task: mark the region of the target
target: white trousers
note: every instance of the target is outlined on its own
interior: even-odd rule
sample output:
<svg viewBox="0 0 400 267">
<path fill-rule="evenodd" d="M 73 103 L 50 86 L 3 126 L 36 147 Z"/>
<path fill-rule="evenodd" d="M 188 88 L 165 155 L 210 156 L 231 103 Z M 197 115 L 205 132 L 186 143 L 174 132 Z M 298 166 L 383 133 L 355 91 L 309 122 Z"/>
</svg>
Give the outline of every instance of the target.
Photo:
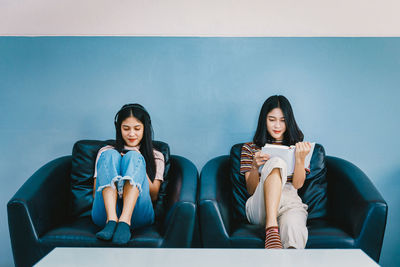
<svg viewBox="0 0 400 267">
<path fill-rule="evenodd" d="M 253 195 L 246 201 L 246 215 L 249 222 L 253 224 L 266 226 L 266 218 L 264 196 L 264 183 L 273 169 L 278 168 L 280 171 L 282 179 L 282 191 L 279 205 L 277 219 L 283 248 L 293 247 L 300 249 L 305 248 L 308 237 L 308 232 L 306 224 L 308 214 L 307 211 L 308 206 L 302 202 L 301 198 L 297 195 L 297 190 L 293 187 L 292 183 L 286 183 L 287 177 L 287 169 L 286 162 L 275 156 L 274 158 L 269 159 L 263 167 L 261 173 L 260 181 Z"/>
</svg>

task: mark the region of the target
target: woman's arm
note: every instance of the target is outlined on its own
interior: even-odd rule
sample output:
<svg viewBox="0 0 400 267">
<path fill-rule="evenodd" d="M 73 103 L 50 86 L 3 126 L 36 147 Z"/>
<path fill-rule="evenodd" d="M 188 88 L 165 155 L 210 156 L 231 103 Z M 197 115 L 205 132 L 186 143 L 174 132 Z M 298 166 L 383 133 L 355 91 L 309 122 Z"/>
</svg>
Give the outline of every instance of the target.
<svg viewBox="0 0 400 267">
<path fill-rule="evenodd" d="M 255 191 L 258 184 L 259 183 L 260 175 L 258 171 L 259 167 L 264 164 L 269 159 L 269 155 L 265 154 L 261 154 L 261 152 L 256 152 L 254 155 L 251 170 L 245 173 L 246 187 L 249 194 L 252 195 Z"/>
<path fill-rule="evenodd" d="M 93 200 L 95 198 L 96 186 L 96 177 L 92 178 L 94 179 L 93 194 Z"/>
<path fill-rule="evenodd" d="M 150 194 L 152 202 L 156 201 L 158 197 L 158 193 L 160 188 L 161 182 L 160 180 L 156 179 L 152 182 L 151 181 L 148 176 L 147 177 L 149 184 Z"/>
<path fill-rule="evenodd" d="M 259 182 L 260 176 L 258 172 L 258 169 L 255 169 L 253 166 L 251 170 L 245 173 L 246 187 L 249 194 L 251 195 L 254 193 L 257 186 Z"/>
<path fill-rule="evenodd" d="M 295 165 L 292 184 L 293 184 L 294 188 L 298 189 L 302 187 L 304 183 L 305 179 L 305 171 L 304 164 L 305 158 L 310 151 L 312 145 L 308 142 L 298 142 L 300 143 L 296 143 L 295 160 Z"/>
<path fill-rule="evenodd" d="M 163 180 L 164 171 L 165 167 L 165 162 L 164 157 L 162 153 L 156 150 L 154 150 L 154 154 L 156 169 L 156 173 L 153 181 L 152 183 L 148 176 L 147 177 L 149 184 L 150 193 L 151 199 L 153 202 L 157 200 L 160 187 Z"/>
</svg>

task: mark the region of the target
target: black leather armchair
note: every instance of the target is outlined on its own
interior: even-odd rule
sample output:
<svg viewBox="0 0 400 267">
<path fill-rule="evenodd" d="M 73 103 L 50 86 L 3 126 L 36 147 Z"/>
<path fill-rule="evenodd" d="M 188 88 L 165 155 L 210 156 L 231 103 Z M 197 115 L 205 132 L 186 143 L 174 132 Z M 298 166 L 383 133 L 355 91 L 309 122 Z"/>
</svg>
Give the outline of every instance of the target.
<svg viewBox="0 0 400 267">
<path fill-rule="evenodd" d="M 361 170 L 351 163 L 342 159 L 325 155 L 322 146 L 318 145 L 318 152 L 314 151 L 311 168 L 311 174 L 307 176 L 303 191 L 298 190 L 305 203 L 309 205 L 309 218 L 307 222 L 309 236 L 306 248 L 360 248 L 378 263 L 380 255 L 386 224 L 387 214 L 387 204 L 369 179 Z M 261 227 L 250 224 L 241 218 L 236 206 L 243 206 L 244 202 L 236 199 L 245 199 L 246 192 L 236 189 L 238 181 L 244 182 L 244 177 L 237 179 L 232 175 L 238 175 L 240 163 L 240 149 L 243 144 L 238 144 L 232 147 L 231 154 L 214 158 L 203 167 L 200 178 L 198 207 L 199 211 L 199 222 L 202 241 L 204 247 L 222 248 L 264 248 L 265 230 Z M 325 179 L 327 186 L 322 185 L 321 177 Z M 318 172 L 319 177 L 316 181 L 313 173 Z M 319 196 L 314 192 L 315 188 L 319 188 Z M 327 190 L 322 196 L 321 190 Z M 319 203 L 313 203 L 318 198 Z M 312 184 L 314 186 L 306 188 Z"/>
<path fill-rule="evenodd" d="M 29 178 L 7 204 L 9 227 L 15 266 L 30 266 L 34 264 L 56 247 L 102 247 L 117 246 L 112 243 L 99 240 L 95 237 L 95 233 L 100 230 L 91 220 L 90 212 L 82 210 L 78 214 L 71 212 L 71 203 L 84 199 L 90 203 L 93 199 L 90 194 L 80 192 L 92 187 L 93 183 L 82 182 L 78 186 L 71 184 L 71 170 L 74 163 L 73 156 L 66 156 L 54 160 L 45 165 Z M 162 187 L 159 196 L 161 203 L 156 203 L 156 224 L 134 230 L 132 238 L 126 246 L 131 247 L 191 247 L 196 220 L 196 197 L 198 173 L 192 162 L 180 156 L 173 155 L 169 157 L 169 150 L 167 146 L 166 162 L 166 171 L 169 169 Z M 93 151 L 93 142 L 98 146 L 100 141 L 78 141 L 84 148 L 89 146 Z M 73 185 L 75 193 L 71 195 L 71 189 Z M 158 146 L 164 146 L 167 144 L 159 142 Z"/>
</svg>

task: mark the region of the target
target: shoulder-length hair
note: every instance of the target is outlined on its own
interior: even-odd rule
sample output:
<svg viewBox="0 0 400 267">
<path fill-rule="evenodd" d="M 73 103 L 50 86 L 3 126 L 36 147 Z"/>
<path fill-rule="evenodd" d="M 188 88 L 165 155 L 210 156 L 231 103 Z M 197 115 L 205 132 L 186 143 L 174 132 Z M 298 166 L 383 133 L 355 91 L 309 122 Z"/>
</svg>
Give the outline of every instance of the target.
<svg viewBox="0 0 400 267">
<path fill-rule="evenodd" d="M 152 138 L 153 140 L 153 131 L 151 123 L 150 115 L 142 105 L 138 104 L 126 104 L 119 110 L 115 116 L 114 122 L 116 131 L 116 144 L 115 149 L 120 152 L 122 152 L 125 146 L 125 142 L 122 137 L 121 129 L 121 125 L 124 120 L 129 117 L 134 117 L 142 123 L 143 123 L 144 129 L 143 137 L 140 143 L 140 151 L 145 160 L 146 164 L 146 172 L 152 182 L 155 179 L 156 167 L 154 156 Z"/>
<path fill-rule="evenodd" d="M 253 141 L 257 146 L 261 147 L 268 143 L 273 143 L 274 140 L 267 130 L 267 126 L 266 121 L 268 113 L 272 110 L 276 108 L 280 108 L 281 109 L 285 119 L 286 131 L 284 132 L 283 145 L 293 145 L 299 142 L 303 141 L 304 137 L 303 133 L 299 128 L 296 122 L 293 112 L 292 108 L 287 98 L 281 95 L 275 95 L 268 98 L 264 103 L 261 109 L 259 117 L 258 122 L 257 128 L 254 136 Z"/>
</svg>

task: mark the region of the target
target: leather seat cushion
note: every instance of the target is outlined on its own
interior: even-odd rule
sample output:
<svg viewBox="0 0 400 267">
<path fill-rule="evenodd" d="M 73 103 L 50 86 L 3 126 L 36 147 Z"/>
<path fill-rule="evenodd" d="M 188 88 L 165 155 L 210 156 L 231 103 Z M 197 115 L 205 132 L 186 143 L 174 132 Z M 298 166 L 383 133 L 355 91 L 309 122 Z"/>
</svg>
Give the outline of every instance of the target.
<svg viewBox="0 0 400 267">
<path fill-rule="evenodd" d="M 355 240 L 345 232 L 343 230 L 324 220 L 317 219 L 308 221 L 307 227 L 309 234 L 306 248 L 356 248 Z M 239 248 L 264 248 L 265 232 L 264 227 L 246 223 L 242 223 L 235 227 L 230 237 L 232 247 Z"/>
<path fill-rule="evenodd" d="M 72 222 L 64 224 L 51 230 L 40 238 L 40 242 L 45 245 L 51 246 L 62 247 L 106 247 L 119 246 L 110 242 L 102 241 L 96 238 L 95 234 L 101 229 L 94 224 L 89 216 L 78 218 Z M 152 225 L 137 229 L 133 231 L 131 239 L 126 246 L 130 247 L 162 247 L 163 240 L 156 225 Z"/>
</svg>

